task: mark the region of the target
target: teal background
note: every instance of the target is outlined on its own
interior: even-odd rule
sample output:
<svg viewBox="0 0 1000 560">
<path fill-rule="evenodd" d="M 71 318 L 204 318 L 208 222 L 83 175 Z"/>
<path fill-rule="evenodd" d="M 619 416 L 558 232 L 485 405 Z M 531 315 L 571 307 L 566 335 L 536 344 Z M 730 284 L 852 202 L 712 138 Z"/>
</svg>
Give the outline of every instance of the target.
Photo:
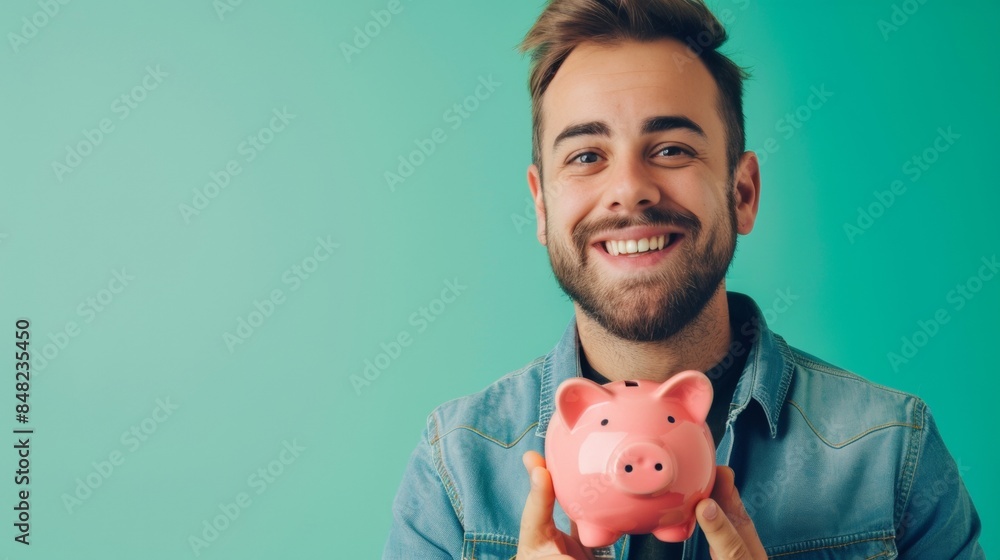
<svg viewBox="0 0 1000 560">
<path fill-rule="evenodd" d="M 34 366 L 30 393 L 32 546 L 13 543 L 15 437 L 1 439 L 3 554 L 13 558 L 194 558 L 189 539 L 243 491 L 252 501 L 199 555 L 206 558 L 378 558 L 390 524 L 392 499 L 429 410 L 447 400 L 476 391 L 552 348 L 572 314 L 535 236 L 525 176 L 531 150 L 527 62 L 513 49 L 540 11 L 541 2 L 402 1 L 402 10 L 350 61 L 341 50 L 387 1 L 341 3 L 244 1 L 220 15 L 211 1 L 141 4 L 70 2 L 16 48 L 10 39 L 42 5 L 21 0 L 0 4 L 2 148 L 0 152 L 0 318 L 5 370 L 13 372 L 14 321 L 30 318 L 34 355 L 50 344 L 54 358 Z M 993 171 L 1000 118 L 994 25 L 1000 8 L 994 2 L 929 0 L 885 38 L 879 26 L 902 2 L 803 3 L 790 1 L 716 0 L 709 2 L 732 34 L 724 51 L 753 72 L 746 94 L 748 148 L 762 153 L 769 137 L 778 144 L 762 166 L 762 199 L 756 229 L 741 241 L 727 287 L 752 295 L 767 310 L 781 289 L 799 297 L 770 324 L 792 344 L 870 379 L 926 398 L 983 519 L 986 553 L 999 552 L 995 436 L 989 405 L 998 386 L 996 358 L 1000 279 L 990 281 L 959 311 L 946 298 L 1000 248 L 995 216 L 1000 200 Z M 941 307 L 951 318 L 909 362 L 894 369 L 886 358 Z M 448 138 L 393 192 L 383 176 L 438 127 Z M 233 158 L 242 164 L 240 173 L 188 224 L 179 209 Z M 51 165 L 107 117 L 115 127 L 82 163 L 59 180 Z M 850 240 L 843 227 L 899 178 L 908 189 L 862 234 Z M 277 288 L 285 298 L 248 339 L 230 352 L 223 337 Z M 350 380 L 404 330 L 413 340 L 359 395 Z M 941 126 L 961 136 L 916 182 L 903 171 L 907 160 L 932 146 Z M 249 163 L 239 145 L 283 108 L 296 117 Z M 409 319 L 454 279 L 468 288 L 421 332 Z M 501 85 L 455 130 L 444 114 L 490 76 Z M 294 290 L 282 277 L 327 237 L 340 245 Z M 148 65 L 168 74 L 124 120 L 113 100 L 141 84 Z M 81 504 L 68 509 L 63 500 L 117 450 L 124 459 Z M 834 95 L 789 136 L 780 119 L 807 103 L 811 88 L 825 85 Z M 152 416 L 160 398 L 178 406 L 134 451 L 120 437 Z M 134 279 L 98 313 L 80 313 L 123 267 Z M 15 429 L 13 373 L 2 389 L 3 425 Z M 247 478 L 268 466 L 281 471 L 262 491 Z M 305 448 L 288 465 L 277 464 L 285 441 Z M 80 332 L 60 349 L 55 342 L 70 320 Z"/>
</svg>

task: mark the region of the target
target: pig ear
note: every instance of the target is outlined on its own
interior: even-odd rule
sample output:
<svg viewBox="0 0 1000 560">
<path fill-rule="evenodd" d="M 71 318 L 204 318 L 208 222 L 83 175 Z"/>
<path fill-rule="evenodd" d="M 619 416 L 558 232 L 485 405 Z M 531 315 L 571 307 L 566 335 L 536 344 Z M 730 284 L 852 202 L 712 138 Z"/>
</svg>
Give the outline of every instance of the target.
<svg viewBox="0 0 1000 560">
<path fill-rule="evenodd" d="M 556 412 L 563 420 L 572 431 L 582 414 L 591 406 L 601 402 L 608 402 L 613 398 L 613 394 L 601 385 L 585 378 L 575 377 L 562 382 L 556 393 Z"/>
<path fill-rule="evenodd" d="M 674 375 L 659 387 L 654 394 L 655 399 L 670 398 L 679 400 L 697 422 L 702 422 L 706 419 L 713 399 L 714 391 L 710 380 L 703 373 L 693 370 L 687 370 Z"/>
</svg>

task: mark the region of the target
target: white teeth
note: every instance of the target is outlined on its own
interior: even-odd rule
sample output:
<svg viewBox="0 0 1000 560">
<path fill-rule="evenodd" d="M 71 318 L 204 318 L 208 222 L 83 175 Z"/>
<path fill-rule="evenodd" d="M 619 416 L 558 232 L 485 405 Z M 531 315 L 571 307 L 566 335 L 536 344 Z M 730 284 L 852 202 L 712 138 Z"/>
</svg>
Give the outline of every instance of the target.
<svg viewBox="0 0 1000 560">
<path fill-rule="evenodd" d="M 605 242 L 605 248 L 609 254 L 616 256 L 626 254 L 634 254 L 658 250 L 663 248 L 669 240 L 669 235 L 661 235 L 653 237 L 635 240 L 609 240 Z"/>
</svg>

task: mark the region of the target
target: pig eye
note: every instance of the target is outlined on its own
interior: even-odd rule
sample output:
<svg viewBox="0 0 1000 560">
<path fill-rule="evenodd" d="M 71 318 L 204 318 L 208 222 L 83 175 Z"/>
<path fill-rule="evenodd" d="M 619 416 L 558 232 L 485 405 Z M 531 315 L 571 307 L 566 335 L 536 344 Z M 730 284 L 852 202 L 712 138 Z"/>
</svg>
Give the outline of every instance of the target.
<svg viewBox="0 0 1000 560">
<path fill-rule="evenodd" d="M 675 418 L 672 416 L 668 416 L 668 418 L 667 418 L 669 423 L 673 423 L 675 422 Z"/>
<path fill-rule="evenodd" d="M 601 421 L 601 425 L 604 426 L 608 424 L 608 419 L 604 419 Z"/>
</svg>

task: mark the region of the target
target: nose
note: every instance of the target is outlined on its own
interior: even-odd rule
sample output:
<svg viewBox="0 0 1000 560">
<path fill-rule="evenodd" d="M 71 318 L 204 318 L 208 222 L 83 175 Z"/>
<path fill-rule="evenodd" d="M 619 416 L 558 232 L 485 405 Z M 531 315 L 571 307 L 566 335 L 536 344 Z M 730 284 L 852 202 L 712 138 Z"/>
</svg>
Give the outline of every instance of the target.
<svg viewBox="0 0 1000 560">
<path fill-rule="evenodd" d="M 604 204 L 608 210 L 627 213 L 641 212 L 647 207 L 656 205 L 660 202 L 661 192 L 654 179 L 645 167 L 644 163 L 637 158 L 625 158 L 614 162 L 612 171 L 608 177 L 609 183 L 604 198 Z"/>
<path fill-rule="evenodd" d="M 659 445 L 649 442 L 638 442 L 622 446 L 618 451 L 611 464 L 612 471 L 611 475 L 615 485 L 621 490 L 629 493 L 642 495 L 654 493 L 666 487 L 673 482 L 676 472 L 676 467 L 671 453 Z"/>
</svg>

